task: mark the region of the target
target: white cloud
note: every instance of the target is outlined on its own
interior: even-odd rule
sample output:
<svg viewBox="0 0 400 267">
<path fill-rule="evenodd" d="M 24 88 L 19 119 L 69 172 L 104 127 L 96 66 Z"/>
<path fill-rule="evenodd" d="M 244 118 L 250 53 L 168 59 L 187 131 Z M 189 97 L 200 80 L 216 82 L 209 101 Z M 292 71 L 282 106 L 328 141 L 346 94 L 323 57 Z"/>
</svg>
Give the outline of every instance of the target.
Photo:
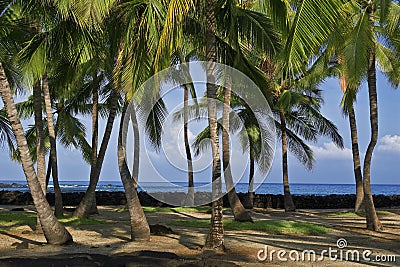
<svg viewBox="0 0 400 267">
<path fill-rule="evenodd" d="M 310 146 L 312 149 L 314 153 L 316 159 L 347 159 L 352 158 L 352 153 L 351 149 L 347 148 L 341 149 L 336 146 L 333 142 L 329 142 L 331 143 L 324 143 L 322 147 L 314 146 Z"/>
<path fill-rule="evenodd" d="M 380 139 L 380 143 L 378 147 L 378 150 L 381 151 L 400 152 L 400 136 L 396 135 L 386 135 Z"/>
</svg>

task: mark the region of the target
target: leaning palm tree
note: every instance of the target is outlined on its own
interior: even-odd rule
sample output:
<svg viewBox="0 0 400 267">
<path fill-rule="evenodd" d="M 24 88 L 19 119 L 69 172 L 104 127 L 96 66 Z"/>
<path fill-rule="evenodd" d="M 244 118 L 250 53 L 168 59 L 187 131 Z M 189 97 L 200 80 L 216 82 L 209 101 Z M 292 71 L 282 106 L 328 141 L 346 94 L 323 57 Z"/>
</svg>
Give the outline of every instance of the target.
<svg viewBox="0 0 400 267">
<path fill-rule="evenodd" d="M 91 167 L 89 185 L 82 200 L 75 211 L 73 216 L 82 217 L 86 217 L 91 214 L 97 213 L 97 208 L 95 196 L 95 191 L 100 175 L 109 141 L 111 137 L 111 134 L 115 118 L 119 107 L 118 102 L 119 98 L 117 93 L 113 87 L 113 83 L 111 77 L 107 79 L 110 80 L 107 87 L 101 88 L 108 94 L 107 99 L 109 110 L 106 126 L 99 150 L 98 149 L 98 127 L 99 105 L 99 93 L 100 89 L 99 86 L 101 81 L 106 78 L 100 77 L 99 78 L 97 74 L 93 76 L 92 85 L 88 87 L 92 93 L 92 144 Z"/>
<path fill-rule="evenodd" d="M 57 220 L 49 204 L 46 199 L 35 171 L 24 134 L 22 126 L 18 116 L 17 110 L 15 105 L 10 86 L 7 79 L 6 75 L 1 63 L 0 64 L 0 93 L 8 115 L 16 140 L 21 157 L 22 164 L 24 171 L 38 215 L 41 225 L 41 229 L 42 229 L 47 241 L 51 244 L 63 244 L 72 242 L 72 237 L 62 224 Z"/>
<path fill-rule="evenodd" d="M 137 188 L 135 186 L 135 182 L 131 175 L 127 164 L 126 155 L 126 138 L 128 130 L 129 120 L 130 119 L 129 112 L 127 114 L 128 103 L 125 103 L 122 111 L 119 131 L 118 138 L 118 162 L 119 170 L 122 182 L 124 186 L 127 200 L 127 204 L 130 216 L 131 232 L 131 240 L 138 241 L 144 240 L 146 241 L 150 240 L 150 229 L 146 217 L 140 204 L 137 192 Z"/>
<path fill-rule="evenodd" d="M 112 19 L 108 25 L 114 31 L 116 25 L 125 25 L 120 32 L 117 32 L 112 40 L 118 48 L 113 77 L 115 90 L 120 90 L 124 92 L 124 101 L 118 141 L 118 160 L 121 179 L 124 186 L 130 216 L 132 240 L 150 240 L 149 226 L 140 204 L 137 194 L 138 170 L 139 166 L 133 166 L 132 175 L 127 167 L 125 145 L 127 129 L 123 127 L 128 125 L 131 117 L 135 133 L 138 138 L 137 123 L 141 120 L 145 122 L 144 129 L 151 144 L 158 148 L 161 144 L 162 127 L 166 109 L 162 99 L 157 100 L 159 88 L 145 92 L 142 98 L 138 97 L 138 90 L 144 82 L 153 75 L 158 67 L 169 60 L 157 62 L 157 55 L 163 55 L 158 46 L 161 42 L 155 41 L 160 39 L 159 31 L 164 38 L 169 38 L 170 34 L 163 34 L 169 30 L 168 24 L 163 25 L 164 17 L 159 15 L 166 14 L 164 5 L 152 5 L 145 1 L 126 1 L 116 8 L 115 12 L 123 14 Z M 139 164 L 139 140 L 135 137 L 134 163 Z M 134 107 L 141 110 L 127 110 L 129 101 L 133 101 Z M 150 112 L 146 118 L 139 118 L 139 114 Z M 171 10 L 169 14 L 177 14 Z M 172 8 L 174 1 L 170 1 Z"/>
<path fill-rule="evenodd" d="M 4 68 L 2 62 L 10 62 L 10 54 L 14 56 L 21 46 L 17 43 L 21 36 L 18 36 L 18 31 L 13 32 L 17 25 L 18 19 L 15 15 L 13 7 L 2 1 L 0 4 L 0 8 L 2 11 L 2 16 L 0 16 L 0 24 L 8 26 L 6 31 L 0 31 L 0 42 L 2 45 L 0 51 L 0 92 L 16 141 L 21 158 L 22 165 L 40 221 L 42 229 L 47 241 L 52 244 L 64 244 L 72 241 L 72 237 L 62 224 L 58 222 L 49 204 L 46 199 L 41 186 L 31 158 L 24 133 L 13 98 L 11 87 Z M 4 54 L 8 56 L 3 57 Z"/>
<path fill-rule="evenodd" d="M 45 98 L 46 110 L 51 138 L 51 148 L 52 170 L 53 178 L 57 179 L 57 165 L 54 124 L 52 124 L 51 113 L 50 90 L 47 90 L 47 74 L 57 68 L 59 62 L 67 61 L 70 64 L 63 64 L 68 68 L 64 69 L 58 69 L 59 73 L 56 73 L 61 83 L 70 84 L 75 78 L 76 71 L 80 72 L 78 77 L 82 77 L 81 69 L 84 65 L 94 61 L 93 58 L 99 60 L 104 59 L 96 53 L 98 48 L 97 44 L 103 45 L 101 36 L 103 21 L 112 6 L 114 1 L 93 1 L 91 5 L 86 5 L 82 2 L 68 2 L 69 8 L 65 9 L 64 4 L 57 2 L 17 1 L 21 6 L 22 13 L 30 20 L 34 34 L 32 38 L 20 53 L 20 58 L 25 70 L 33 80 L 42 77 Z M 101 155 L 106 153 L 100 147 L 99 158 L 93 156 L 92 163 L 96 160 L 96 164 L 92 164 L 91 179 L 92 182 L 98 180 L 102 162 Z M 84 203 L 90 202 L 90 205 L 80 205 L 76 213 L 77 217 L 86 216 L 89 208 L 84 209 L 80 207 L 93 207 L 94 197 L 94 193 L 89 193 L 85 199 Z M 44 167 L 42 153 L 38 153 L 39 176 L 43 179 Z M 46 11 L 46 15 L 37 20 L 38 15 L 42 10 Z M 57 36 L 63 36 L 70 41 L 66 43 Z M 94 129 L 93 140 L 97 141 L 97 135 Z M 40 131 L 36 138 L 41 138 Z M 36 112 L 39 110 L 39 105 L 37 104 Z M 39 102 L 39 97 L 33 98 Z M 107 143 L 107 138 L 104 137 L 105 143 Z M 97 150 L 97 145 L 92 147 Z M 97 111 L 93 113 L 97 116 Z M 97 124 L 93 124 L 95 129 Z M 95 91 L 94 96 L 98 95 Z M 89 189 L 94 188 L 91 185 Z"/>
<path fill-rule="evenodd" d="M 80 113 L 85 113 L 88 108 L 82 101 L 85 97 L 84 92 L 78 92 L 73 96 L 66 96 L 64 90 L 53 90 L 51 94 L 52 114 L 54 113 L 54 138 L 66 148 L 73 147 L 78 150 L 81 150 L 84 161 L 90 162 L 90 146 L 86 140 L 86 129 L 84 125 L 80 120 L 76 118 L 76 110 Z M 33 109 L 33 99 L 31 95 L 27 100 L 17 103 L 16 104 L 19 115 L 21 119 L 27 119 L 32 118 L 34 112 Z M 34 126 L 30 126 L 25 133 L 33 161 L 36 162 L 37 158 L 36 149 L 36 135 Z M 53 175 L 53 181 L 55 197 L 55 212 L 56 216 L 62 215 L 63 208 L 62 203 L 61 189 Z M 48 119 L 43 120 L 45 139 L 44 141 L 46 153 L 51 152 L 51 140 Z M 49 155 L 46 177 L 46 188 L 49 183 L 53 165 L 51 155 Z M 12 159 L 21 162 L 21 158 L 17 150 L 12 154 Z"/>
<path fill-rule="evenodd" d="M 55 196 L 55 214 L 57 218 L 63 215 L 63 205 L 60 186 L 59 183 L 58 171 L 57 156 L 56 133 L 55 125 L 53 117 L 53 112 L 50 91 L 48 81 L 46 73 L 42 78 L 43 95 L 44 97 L 46 116 L 47 122 L 50 141 L 50 149 L 49 166 L 51 166 L 51 171 L 53 180 Z M 46 174 L 46 186 L 48 183 L 48 177 Z"/>
</svg>

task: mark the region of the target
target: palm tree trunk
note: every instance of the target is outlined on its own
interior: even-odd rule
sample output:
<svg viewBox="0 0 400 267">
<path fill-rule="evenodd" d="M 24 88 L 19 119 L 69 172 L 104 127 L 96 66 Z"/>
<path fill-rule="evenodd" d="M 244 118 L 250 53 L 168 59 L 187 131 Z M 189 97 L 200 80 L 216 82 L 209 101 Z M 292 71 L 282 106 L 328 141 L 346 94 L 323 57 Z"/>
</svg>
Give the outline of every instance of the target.
<svg viewBox="0 0 400 267">
<path fill-rule="evenodd" d="M 375 231 L 382 231 L 383 229 L 381 222 L 380 222 L 376 212 L 373 200 L 370 183 L 370 173 L 372 157 L 374 148 L 377 143 L 378 137 L 378 118 L 377 95 L 376 80 L 375 51 L 371 49 L 370 54 L 368 73 L 368 80 L 369 98 L 370 114 L 371 136 L 370 142 L 365 155 L 363 171 L 364 202 L 366 214 L 367 229 Z M 369 7 L 370 11 L 370 19 L 371 27 L 374 27 L 374 17 L 372 7 Z"/>
<path fill-rule="evenodd" d="M 150 229 L 145 215 L 141 206 L 135 186 L 126 161 L 126 147 L 125 147 L 129 121 L 129 116 L 125 116 L 127 108 L 127 102 L 123 108 L 120 125 L 118 139 L 118 162 L 121 179 L 125 190 L 125 194 L 129 211 L 130 216 L 131 232 L 131 239 L 137 241 L 141 240 L 146 241 L 150 240 Z"/>
<path fill-rule="evenodd" d="M 73 242 L 72 237 L 62 224 L 58 222 L 47 200 L 35 171 L 33 162 L 29 150 L 22 125 L 21 124 L 8 81 L 1 63 L 0 64 L 0 93 L 5 107 L 7 111 L 8 117 L 14 133 L 20 154 L 22 166 L 28 183 L 35 207 L 37 211 L 38 217 L 41 223 L 42 229 L 46 239 L 49 244 L 57 244 L 59 245 Z"/>
<path fill-rule="evenodd" d="M 92 105 L 93 103 L 92 110 L 92 159 L 91 166 L 90 181 L 91 189 L 95 184 L 95 188 L 97 185 L 97 181 L 95 181 L 95 176 L 94 178 L 93 173 L 96 167 L 98 154 L 98 137 L 99 133 L 98 124 L 98 116 L 99 94 L 98 92 L 99 88 L 99 82 L 97 76 L 97 71 L 93 76 L 92 99 Z M 95 194 L 90 194 L 88 200 L 89 204 L 87 212 L 89 214 L 94 214 L 98 213 L 96 202 Z"/>
<path fill-rule="evenodd" d="M 42 100 L 41 87 L 38 81 L 33 87 L 34 116 L 35 127 L 36 131 L 36 142 L 37 164 L 37 173 L 40 184 L 44 195 L 46 195 L 47 188 L 46 187 L 46 169 L 44 141 L 43 119 L 42 116 Z M 40 232 L 42 231 L 39 216 L 37 219 L 36 231 Z"/>
<path fill-rule="evenodd" d="M 252 208 L 254 207 L 254 200 L 255 196 L 254 191 L 254 176 L 255 168 L 254 149 L 251 143 L 250 145 L 249 160 L 250 161 L 249 172 L 249 178 L 248 193 L 249 203 L 249 207 Z"/>
<path fill-rule="evenodd" d="M 95 192 L 96 188 L 100 175 L 105 155 L 111 135 L 112 130 L 118 106 L 118 98 L 117 93 L 113 91 L 112 93 L 111 107 L 109 113 L 105 130 L 99 152 L 96 161 L 96 165 L 92 168 L 90 176 L 90 182 L 84 197 L 75 211 L 73 215 L 79 218 L 86 217 L 93 213 L 93 209 L 97 209 L 95 202 Z M 94 202 L 94 207 L 92 206 Z"/>
<path fill-rule="evenodd" d="M 132 108 L 130 112 L 130 118 L 131 118 L 134 137 L 134 150 L 133 161 L 132 174 L 132 178 L 134 182 L 134 186 L 137 190 L 138 183 L 138 179 L 140 163 L 140 156 L 139 158 L 140 152 L 140 142 L 139 137 L 140 139 L 139 133 L 139 129 L 136 112 L 135 108 L 132 103 Z"/>
<path fill-rule="evenodd" d="M 184 140 L 186 156 L 187 160 L 188 172 L 188 190 L 187 197 L 186 197 L 184 205 L 187 206 L 194 206 L 194 184 L 193 169 L 192 158 L 189 141 L 188 134 L 188 98 L 189 90 L 187 85 L 184 85 Z"/>
<path fill-rule="evenodd" d="M 286 122 L 284 113 L 283 109 L 280 109 L 281 132 L 282 150 L 282 164 L 283 174 L 284 196 L 284 201 L 285 211 L 288 212 L 292 212 L 296 210 L 290 191 L 289 181 L 288 176 L 288 162 L 287 147 L 286 126 Z"/>
<path fill-rule="evenodd" d="M 55 199 L 55 214 L 57 218 L 63 216 L 63 205 L 61 191 L 58 179 L 58 170 L 56 142 L 56 137 L 54 124 L 52 110 L 52 106 L 49 88 L 48 83 L 47 76 L 45 73 L 42 78 L 43 90 L 44 97 L 47 122 L 50 140 L 50 157 L 49 161 L 51 162 L 51 171 L 53 180 Z"/>
<path fill-rule="evenodd" d="M 46 173 L 46 187 L 47 189 L 49 184 L 51 173 L 52 164 L 51 159 L 51 155 L 49 155 L 47 168 Z"/>
<path fill-rule="evenodd" d="M 364 198 L 363 182 L 361 168 L 360 160 L 360 156 L 358 142 L 358 137 L 356 121 L 354 106 L 352 105 L 349 109 L 348 111 L 349 115 L 349 120 L 351 132 L 352 149 L 353 161 L 353 166 L 356 184 L 356 195 L 355 212 L 359 212 Z"/>
<path fill-rule="evenodd" d="M 222 149 L 223 157 L 223 166 L 226 189 L 228 193 L 228 199 L 233 212 L 234 218 L 236 221 L 245 222 L 253 222 L 251 217 L 242 204 L 238 196 L 237 195 L 232 176 L 230 164 L 230 139 L 229 135 L 230 123 L 230 109 L 231 89 L 230 78 L 228 73 L 225 91 L 223 113 Z"/>
<path fill-rule="evenodd" d="M 357 129 L 356 118 L 353 103 L 348 109 L 349 122 L 350 126 L 352 146 L 353 168 L 354 173 L 355 177 L 356 187 L 356 194 L 355 211 L 356 213 L 360 211 L 361 206 L 363 202 L 364 196 L 363 184 L 360 160 L 359 146 L 358 143 L 358 134 Z M 340 86 L 343 93 L 345 94 L 348 89 L 347 79 L 343 75 L 340 80 Z M 339 64 L 341 64 L 343 60 L 339 56 Z"/>
<path fill-rule="evenodd" d="M 220 161 L 219 142 L 217 124 L 216 97 L 215 72 L 216 63 L 215 15 L 215 0 L 205 0 L 206 22 L 206 50 L 207 68 L 206 72 L 207 76 L 207 90 L 208 112 L 208 119 L 211 139 L 213 160 L 212 171 L 212 205 L 211 224 L 209 232 L 206 239 L 205 249 L 211 249 L 214 251 L 224 251 L 224 239 L 223 216 L 222 209 L 223 205 L 222 196 L 222 191 L 221 170 Z"/>
</svg>

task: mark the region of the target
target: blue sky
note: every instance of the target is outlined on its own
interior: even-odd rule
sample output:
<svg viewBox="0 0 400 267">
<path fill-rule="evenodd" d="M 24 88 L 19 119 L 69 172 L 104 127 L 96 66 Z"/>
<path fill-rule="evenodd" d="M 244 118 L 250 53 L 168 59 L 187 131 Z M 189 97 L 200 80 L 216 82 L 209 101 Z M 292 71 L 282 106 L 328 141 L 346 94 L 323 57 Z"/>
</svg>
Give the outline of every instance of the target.
<svg viewBox="0 0 400 267">
<path fill-rule="evenodd" d="M 352 168 L 350 135 L 348 121 L 342 114 L 340 110 L 340 103 L 342 95 L 337 80 L 329 79 L 322 86 L 325 103 L 322 109 L 324 115 L 335 123 L 344 139 L 345 149 L 341 150 L 335 147 L 330 140 L 321 138 L 316 144 L 312 144 L 316 160 L 313 170 L 308 172 L 294 157 L 289 156 L 289 178 L 292 183 L 355 183 Z M 387 83 L 382 75 L 378 74 L 379 133 L 379 141 L 375 151 L 372 163 L 372 183 L 379 184 L 400 184 L 400 100 L 400 90 L 395 90 Z M 179 125 L 175 127 L 170 127 L 164 138 L 165 150 L 170 161 L 150 149 L 149 156 L 151 161 L 147 160 L 147 155 L 142 155 L 142 161 L 139 178 L 148 181 L 159 181 L 158 174 L 172 181 L 186 181 L 186 173 L 169 164 L 172 162 L 179 166 L 184 166 L 184 155 Z M 89 165 L 82 160 L 79 151 L 66 149 L 59 147 L 59 170 L 60 180 L 69 181 L 83 181 L 88 179 L 90 170 Z M 356 112 L 362 158 L 368 144 L 370 135 L 369 120 L 368 92 L 365 83 L 360 89 L 356 105 Z M 117 118 L 100 179 L 102 181 L 119 181 L 116 146 L 119 118 Z M 25 180 L 22 167 L 16 163 L 10 160 L 6 151 L 0 150 L 0 182 L 4 180 Z M 246 183 L 248 172 L 246 168 L 247 156 L 242 152 L 236 139 L 232 141 L 232 164 L 235 177 L 243 177 L 242 181 Z M 268 175 L 256 175 L 256 181 L 281 183 L 281 161 L 280 145 L 278 141 L 274 163 Z M 166 101 L 169 108 L 173 107 L 183 96 L 182 92 L 177 90 L 167 96 Z M 202 182 L 210 181 L 210 169 L 205 167 L 203 171 L 195 174 L 195 181 Z M 196 166 L 206 167 L 210 159 L 210 150 L 203 157 L 195 162 Z M 190 126 L 192 141 L 194 136 L 205 124 L 197 124 L 193 122 Z M 105 121 L 100 122 L 100 137 L 103 132 Z M 90 128 L 90 118 L 83 118 L 89 130 Z M 154 172 L 151 164 L 157 168 L 158 172 Z M 0 99 L 0 107 L 4 106 Z M 24 126 L 32 122 L 24 122 Z"/>
</svg>

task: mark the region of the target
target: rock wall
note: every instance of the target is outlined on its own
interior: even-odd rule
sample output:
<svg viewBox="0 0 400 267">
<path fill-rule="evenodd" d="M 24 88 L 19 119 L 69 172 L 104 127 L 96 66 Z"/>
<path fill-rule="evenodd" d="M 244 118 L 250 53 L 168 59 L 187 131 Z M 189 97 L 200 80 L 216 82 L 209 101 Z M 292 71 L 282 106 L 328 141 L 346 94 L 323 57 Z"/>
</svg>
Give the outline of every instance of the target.
<svg viewBox="0 0 400 267">
<path fill-rule="evenodd" d="M 302 209 L 326 209 L 353 208 L 355 201 L 355 195 L 351 194 L 347 195 L 328 195 L 324 196 L 308 195 L 293 195 L 294 202 L 297 208 Z M 0 191 L 0 205 L 32 205 L 33 201 L 29 192 L 11 191 Z M 283 195 L 261 194 L 256 194 L 254 200 L 254 207 L 263 208 L 283 208 L 284 202 Z M 98 205 L 126 205 L 126 200 L 123 192 L 119 192 L 97 191 L 96 196 Z M 400 195 L 387 196 L 383 195 L 374 195 L 374 203 L 377 208 L 390 207 L 400 207 Z M 65 206 L 77 206 L 84 196 L 84 192 L 69 192 L 62 194 L 63 198 L 63 202 Z M 168 205 L 154 198 L 145 192 L 138 192 L 139 198 L 143 206 L 156 206 L 160 207 Z M 238 193 L 239 197 L 244 204 L 248 206 L 249 201 L 247 193 Z M 47 198 L 50 204 L 54 205 L 54 193 L 48 193 Z M 208 193 L 196 193 L 195 198 L 208 198 Z M 173 197 L 173 193 L 160 193 L 163 198 Z M 229 205 L 226 194 L 224 197 L 224 207 Z"/>
</svg>

